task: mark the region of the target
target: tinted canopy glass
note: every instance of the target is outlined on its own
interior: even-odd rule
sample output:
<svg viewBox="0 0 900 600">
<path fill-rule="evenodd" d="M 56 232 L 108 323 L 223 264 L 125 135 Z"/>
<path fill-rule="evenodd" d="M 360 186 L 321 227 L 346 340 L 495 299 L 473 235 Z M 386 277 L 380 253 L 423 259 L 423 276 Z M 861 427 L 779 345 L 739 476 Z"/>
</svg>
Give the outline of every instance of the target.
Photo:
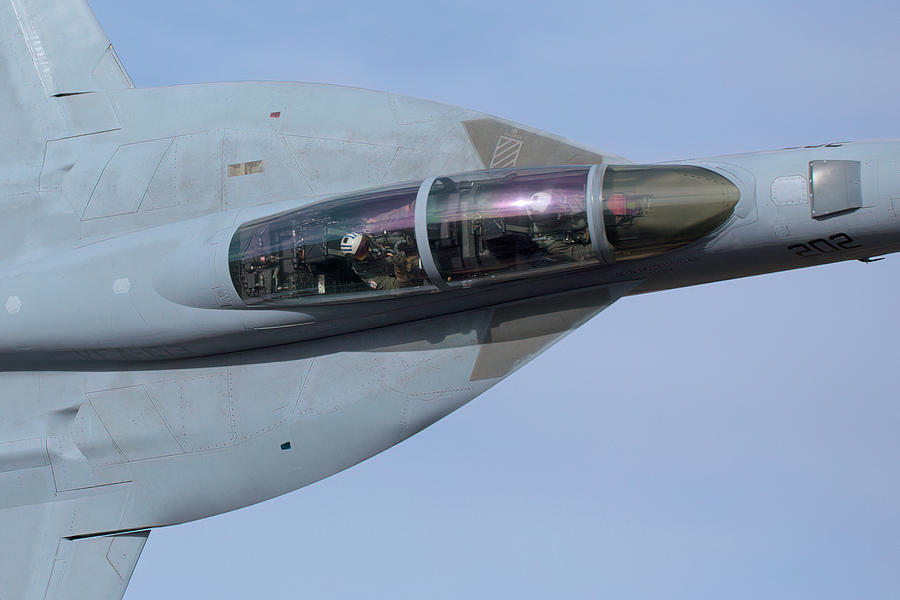
<svg viewBox="0 0 900 600">
<path fill-rule="evenodd" d="M 452 285 L 467 281 L 502 276 L 521 276 L 574 267 L 594 260 L 586 210 L 587 168 L 559 168 L 552 170 L 499 170 L 441 178 L 435 181 L 428 195 L 427 214 L 428 244 L 441 278 Z"/>
<path fill-rule="evenodd" d="M 710 170 L 694 166 L 655 165 L 651 166 L 619 166 L 607 168 L 603 177 L 602 196 L 603 218 L 607 239 L 617 260 L 641 258 L 665 252 L 699 239 L 721 226 L 731 215 L 740 198 L 739 189 L 726 178 Z"/>
<path fill-rule="evenodd" d="M 334 297 L 341 295 L 400 294 L 427 289 L 428 281 L 420 263 L 415 237 L 415 203 L 418 187 L 381 190 L 330 200 L 247 224 L 239 228 L 232 239 L 229 258 L 231 275 L 236 288 L 248 305 L 305 298 Z"/>
</svg>

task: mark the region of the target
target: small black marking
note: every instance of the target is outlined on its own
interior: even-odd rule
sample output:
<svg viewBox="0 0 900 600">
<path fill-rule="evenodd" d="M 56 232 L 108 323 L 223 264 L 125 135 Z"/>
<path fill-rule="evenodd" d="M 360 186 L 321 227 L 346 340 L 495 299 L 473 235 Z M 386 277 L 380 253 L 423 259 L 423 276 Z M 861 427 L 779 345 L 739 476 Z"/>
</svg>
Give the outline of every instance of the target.
<svg viewBox="0 0 900 600">
<path fill-rule="evenodd" d="M 829 236 L 828 240 L 822 239 L 818 239 L 809 241 L 804 244 L 795 244 L 787 247 L 787 250 L 792 251 L 798 256 L 805 257 L 819 256 L 837 251 L 861 248 L 862 244 L 855 243 L 855 240 L 845 233 L 839 233 Z"/>
<path fill-rule="evenodd" d="M 279 447 L 283 450 L 290 450 L 292 446 L 290 441 L 283 443 Z"/>
</svg>

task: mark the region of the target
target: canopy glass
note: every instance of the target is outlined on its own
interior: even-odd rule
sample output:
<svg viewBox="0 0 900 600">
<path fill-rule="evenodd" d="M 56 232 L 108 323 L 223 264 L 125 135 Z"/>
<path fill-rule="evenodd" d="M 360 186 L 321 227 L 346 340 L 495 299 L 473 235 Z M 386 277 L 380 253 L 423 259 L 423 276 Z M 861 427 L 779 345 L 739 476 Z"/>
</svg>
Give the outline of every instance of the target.
<svg viewBox="0 0 900 600">
<path fill-rule="evenodd" d="M 592 247 L 587 215 L 586 194 L 588 168 L 557 168 L 553 170 L 508 170 L 473 173 L 437 179 L 429 192 L 427 210 L 428 245 L 441 278 L 451 286 L 479 279 L 537 274 L 552 269 L 574 268 L 596 260 Z"/>
<path fill-rule="evenodd" d="M 648 166 L 612 166 L 607 168 L 603 177 L 602 204 L 606 238 L 616 260 L 637 259 L 660 254 L 692 242 L 714 231 L 730 217 L 740 198 L 739 189 L 726 178 L 708 169 L 695 166 L 669 165 L 652 165 Z"/>
<path fill-rule="evenodd" d="M 343 294 L 366 295 L 378 294 L 395 295 L 429 288 L 429 282 L 420 262 L 415 237 L 415 201 L 418 190 L 417 186 L 382 190 L 331 200 L 250 223 L 238 229 L 230 246 L 230 267 L 232 278 L 243 299 L 249 304 L 256 304 L 294 299 L 327 296 L 333 298 Z"/>
<path fill-rule="evenodd" d="M 617 261 L 651 257 L 697 241 L 715 231 L 730 218 L 741 196 L 737 187 L 726 178 L 706 168 L 682 165 L 625 166 L 601 168 L 588 166 L 490 170 L 431 179 L 424 182 L 336 197 L 239 226 L 230 245 L 229 267 L 235 287 L 247 304 L 292 304 L 300 301 L 386 297 L 610 265 Z M 602 178 L 602 189 L 588 189 Z"/>
</svg>

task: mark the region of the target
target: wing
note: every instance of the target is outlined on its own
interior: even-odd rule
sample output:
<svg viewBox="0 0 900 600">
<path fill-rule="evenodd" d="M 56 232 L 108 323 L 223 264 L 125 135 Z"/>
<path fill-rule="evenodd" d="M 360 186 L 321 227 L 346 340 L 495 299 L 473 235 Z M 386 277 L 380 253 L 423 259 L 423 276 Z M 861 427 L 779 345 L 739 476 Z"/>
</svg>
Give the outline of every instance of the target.
<svg viewBox="0 0 900 600">
<path fill-rule="evenodd" d="M 135 566 L 149 534 L 145 531 L 98 537 L 68 538 L 63 536 L 77 517 L 77 504 L 61 503 L 49 503 L 8 508 L 0 511 L 0 554 L 4 558 L 0 563 L 0 600 L 73 600 L 87 598 L 98 600 L 121 600 Z"/>
<path fill-rule="evenodd" d="M 0 138 L 0 197 L 37 191 L 37 179 L 47 140 L 117 129 L 118 123 L 104 91 L 135 87 L 85 0 L 0 0 Z M 94 513 L 102 513 L 108 508 L 104 501 L 87 496 L 69 502 L 21 503 L 5 491 L 43 485 L 50 467 L 46 464 L 22 465 L 20 461 L 40 460 L 41 452 L 31 452 L 27 443 L 2 444 L 0 460 L 0 600 L 96 598 L 100 600 L 121 599 L 149 532 L 128 533 L 103 537 L 78 537 L 79 522 Z"/>
<path fill-rule="evenodd" d="M 105 91 L 134 87 L 132 82 L 85 0 L 0 0 L 0 93 L 0 197 L 35 192 L 47 141 L 118 129 L 118 120 Z"/>
<path fill-rule="evenodd" d="M 85 0 L 9 0 L 3 9 L 2 20 L 5 37 L 13 42 L 3 50 L 3 62 L 9 64 L 32 64 L 32 69 L 24 69 L 11 82 L 14 87 L 32 87 L 36 81 L 45 96 L 52 97 L 134 87 L 131 79 L 122 65 L 116 53 Z"/>
</svg>

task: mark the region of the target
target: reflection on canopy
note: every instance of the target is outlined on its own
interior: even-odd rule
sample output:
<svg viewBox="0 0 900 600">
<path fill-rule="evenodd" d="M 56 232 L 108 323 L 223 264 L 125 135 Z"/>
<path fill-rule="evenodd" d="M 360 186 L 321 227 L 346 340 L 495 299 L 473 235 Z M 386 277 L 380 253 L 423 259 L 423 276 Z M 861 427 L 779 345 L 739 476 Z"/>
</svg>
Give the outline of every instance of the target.
<svg viewBox="0 0 900 600">
<path fill-rule="evenodd" d="M 429 180 L 420 186 L 408 185 L 334 198 L 240 226 L 231 241 L 229 260 L 233 284 L 247 304 L 294 303 L 307 299 L 375 298 L 436 290 L 433 280 L 442 288 L 515 278 L 548 275 L 620 261 L 656 256 L 707 236 L 729 220 L 740 197 L 737 187 L 721 175 L 701 167 L 676 165 L 608 166 L 602 176 L 602 190 L 588 190 L 591 167 L 556 167 L 483 171 Z M 419 208 L 419 230 L 427 239 L 416 239 L 416 197 L 427 203 Z M 595 245 L 604 256 L 604 261 L 594 253 Z"/>
<path fill-rule="evenodd" d="M 587 168 L 564 168 L 552 170 L 500 170 L 442 178 L 435 181 L 428 196 L 427 225 L 429 247 L 442 279 L 452 284 L 502 275 L 520 275 L 540 274 L 548 269 L 572 268 L 594 260 L 586 212 L 586 196 Z"/>
</svg>

